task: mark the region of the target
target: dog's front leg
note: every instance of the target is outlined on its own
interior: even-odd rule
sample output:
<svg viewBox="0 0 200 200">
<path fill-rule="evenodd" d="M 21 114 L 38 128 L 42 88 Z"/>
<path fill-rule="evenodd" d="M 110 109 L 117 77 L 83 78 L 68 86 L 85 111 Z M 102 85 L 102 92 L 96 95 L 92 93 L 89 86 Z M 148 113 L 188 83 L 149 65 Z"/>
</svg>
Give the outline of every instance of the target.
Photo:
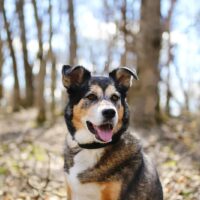
<svg viewBox="0 0 200 200">
<path fill-rule="evenodd" d="M 67 196 L 67 200 L 72 200 L 72 193 L 71 188 L 68 182 L 67 181 L 66 179 L 66 190 Z"/>
</svg>

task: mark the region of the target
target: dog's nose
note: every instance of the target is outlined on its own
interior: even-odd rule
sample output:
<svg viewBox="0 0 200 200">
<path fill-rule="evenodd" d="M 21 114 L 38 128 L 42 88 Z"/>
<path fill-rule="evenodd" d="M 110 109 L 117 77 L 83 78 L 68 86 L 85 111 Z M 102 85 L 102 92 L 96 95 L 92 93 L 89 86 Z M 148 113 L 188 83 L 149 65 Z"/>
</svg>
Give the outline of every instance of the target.
<svg viewBox="0 0 200 200">
<path fill-rule="evenodd" d="M 106 109 L 102 111 L 103 116 L 107 119 L 112 119 L 115 115 L 116 113 L 114 109 Z"/>
</svg>

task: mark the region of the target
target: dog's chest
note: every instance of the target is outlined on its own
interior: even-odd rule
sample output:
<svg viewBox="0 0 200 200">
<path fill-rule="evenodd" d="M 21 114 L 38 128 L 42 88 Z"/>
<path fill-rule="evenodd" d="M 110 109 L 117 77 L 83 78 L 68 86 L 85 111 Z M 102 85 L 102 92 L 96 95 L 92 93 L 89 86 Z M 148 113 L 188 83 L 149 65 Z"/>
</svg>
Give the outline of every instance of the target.
<svg viewBox="0 0 200 200">
<path fill-rule="evenodd" d="M 104 187 L 100 184 L 96 183 L 86 183 L 82 184 L 79 180 L 78 175 L 86 170 L 88 170 L 94 167 L 95 165 L 99 160 L 103 152 L 104 151 L 100 149 L 96 150 L 88 150 L 84 149 L 75 156 L 73 160 L 74 161 L 74 165 L 69 169 L 69 173 L 67 175 L 67 182 L 71 191 L 71 196 L 72 200 L 93 200 L 91 199 L 100 200 L 101 198 L 101 192 L 103 188 Z"/>
</svg>

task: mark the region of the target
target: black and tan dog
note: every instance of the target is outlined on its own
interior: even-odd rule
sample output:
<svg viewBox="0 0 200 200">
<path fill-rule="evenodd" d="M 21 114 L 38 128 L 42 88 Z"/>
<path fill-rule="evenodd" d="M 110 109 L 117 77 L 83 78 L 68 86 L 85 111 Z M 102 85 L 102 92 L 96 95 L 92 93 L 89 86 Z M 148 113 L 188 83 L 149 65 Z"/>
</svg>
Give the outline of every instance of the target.
<svg viewBox="0 0 200 200">
<path fill-rule="evenodd" d="M 63 78 L 63 83 L 69 95 L 69 101 L 66 107 L 65 114 L 65 119 L 69 133 L 67 139 L 65 153 L 65 167 L 67 182 L 68 199 L 71 200 L 162 200 L 162 188 L 155 168 L 143 152 L 138 140 L 128 132 L 129 122 L 129 112 L 126 100 L 126 95 L 128 90 L 131 85 L 132 79 L 137 79 L 136 73 L 127 68 L 118 68 L 109 73 L 109 77 L 103 76 L 92 76 L 88 70 L 81 66 L 72 67 L 68 66 L 63 66 L 62 72 Z"/>
</svg>

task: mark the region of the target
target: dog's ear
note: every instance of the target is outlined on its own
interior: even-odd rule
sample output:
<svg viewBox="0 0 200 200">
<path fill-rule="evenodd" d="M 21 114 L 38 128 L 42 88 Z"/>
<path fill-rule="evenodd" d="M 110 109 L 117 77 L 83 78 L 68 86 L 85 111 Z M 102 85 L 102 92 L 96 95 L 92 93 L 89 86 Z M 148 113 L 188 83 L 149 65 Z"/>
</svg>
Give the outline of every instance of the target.
<svg viewBox="0 0 200 200">
<path fill-rule="evenodd" d="M 68 90 L 71 87 L 79 86 L 91 77 L 91 73 L 86 69 L 82 66 L 78 66 L 72 67 L 69 65 L 64 65 L 62 69 L 62 79 L 64 87 L 66 87 Z"/>
<path fill-rule="evenodd" d="M 127 68 L 128 67 L 120 67 L 115 69 L 109 73 L 109 77 L 110 77 L 116 82 L 119 87 L 124 89 L 126 90 L 130 89 L 129 88 L 132 84 L 133 77 L 136 80 L 138 80 L 138 76 L 137 75 L 136 70 Z"/>
</svg>

